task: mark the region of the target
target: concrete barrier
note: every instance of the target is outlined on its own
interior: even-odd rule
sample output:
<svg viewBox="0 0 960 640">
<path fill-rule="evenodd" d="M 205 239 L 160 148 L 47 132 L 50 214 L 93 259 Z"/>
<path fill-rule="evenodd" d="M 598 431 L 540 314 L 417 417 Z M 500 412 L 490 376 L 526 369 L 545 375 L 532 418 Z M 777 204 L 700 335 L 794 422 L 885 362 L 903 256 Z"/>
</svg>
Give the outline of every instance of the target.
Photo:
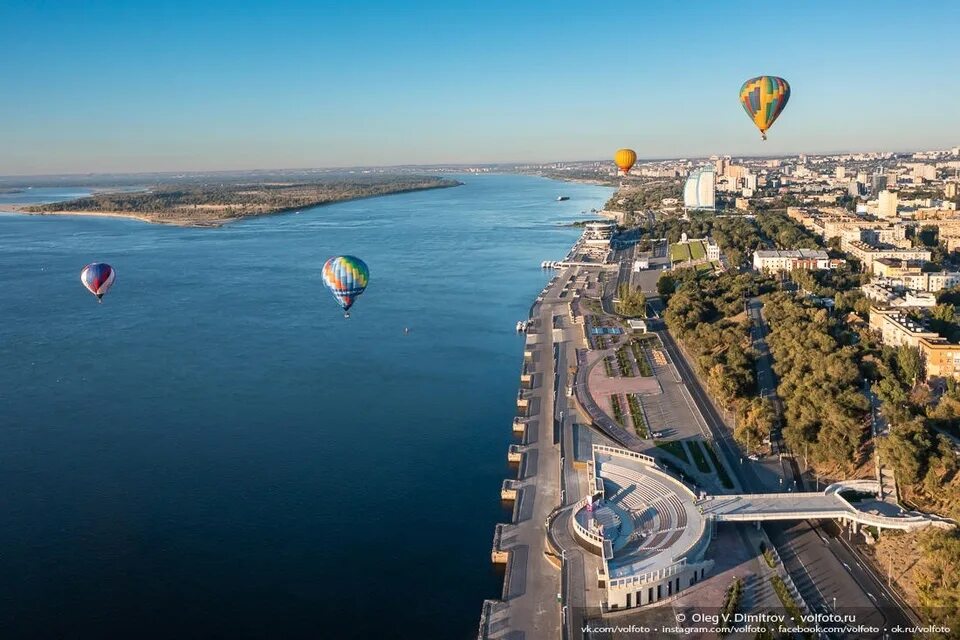
<svg viewBox="0 0 960 640">
<path fill-rule="evenodd" d="M 501 523 L 495 526 L 495 532 L 492 546 L 491 559 L 494 564 L 507 564 L 509 557 L 509 551 L 501 549 L 503 532 L 505 525 Z"/>
<path fill-rule="evenodd" d="M 489 628 L 490 620 L 493 614 L 493 609 L 499 604 L 503 602 L 489 599 L 485 599 L 483 602 L 478 632 L 478 640 L 486 640 L 489 636 Z"/>
<path fill-rule="evenodd" d="M 577 521 L 576 514 L 580 512 L 584 507 L 578 505 L 571 515 L 574 531 L 578 538 L 588 546 L 593 548 L 598 554 L 602 554 L 605 540 L 602 536 L 585 528 Z"/>
</svg>

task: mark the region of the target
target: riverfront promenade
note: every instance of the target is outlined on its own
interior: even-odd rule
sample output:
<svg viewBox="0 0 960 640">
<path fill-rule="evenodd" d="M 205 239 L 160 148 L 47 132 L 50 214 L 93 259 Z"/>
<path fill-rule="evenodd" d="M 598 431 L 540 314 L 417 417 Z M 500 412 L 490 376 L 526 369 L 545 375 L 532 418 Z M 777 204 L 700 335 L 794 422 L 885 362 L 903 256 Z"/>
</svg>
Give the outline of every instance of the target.
<svg viewBox="0 0 960 640">
<path fill-rule="evenodd" d="M 565 397 L 561 393 L 566 384 L 567 359 L 566 348 L 578 329 L 570 325 L 567 310 L 571 292 L 563 290 L 575 273 L 572 267 L 560 272 L 548 285 L 532 309 L 532 324 L 526 336 L 527 366 L 533 375 L 531 389 L 521 392 L 528 404 L 524 433 L 519 450 L 522 454 L 518 469 L 513 521 L 501 528 L 499 551 L 508 553 L 502 600 L 485 605 L 486 625 L 482 619 L 480 633 L 488 638 L 531 639 L 560 637 L 562 617 L 558 596 L 561 590 L 560 560 L 548 546 L 546 525 L 548 517 L 561 503 L 560 476 L 560 412 L 565 410 Z"/>
</svg>

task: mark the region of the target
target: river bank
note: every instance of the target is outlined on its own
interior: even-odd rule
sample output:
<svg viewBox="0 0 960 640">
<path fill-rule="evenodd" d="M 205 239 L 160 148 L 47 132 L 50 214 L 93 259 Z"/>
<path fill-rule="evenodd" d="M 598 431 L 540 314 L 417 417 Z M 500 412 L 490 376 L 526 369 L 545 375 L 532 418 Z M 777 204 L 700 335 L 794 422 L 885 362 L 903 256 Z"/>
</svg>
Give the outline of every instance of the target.
<svg viewBox="0 0 960 640">
<path fill-rule="evenodd" d="M 373 193 L 350 195 L 319 195 L 315 195 L 312 200 L 299 194 L 296 201 L 286 206 L 269 207 L 261 203 L 249 203 L 242 205 L 206 203 L 190 203 L 171 207 L 165 210 L 136 212 L 123 210 L 69 208 L 71 204 L 77 205 L 97 202 L 97 196 L 108 198 L 134 198 L 167 195 L 162 193 L 121 191 L 117 192 L 106 191 L 94 192 L 91 196 L 52 204 L 24 204 L 14 203 L 0 206 L 7 212 L 31 215 L 72 216 L 118 218 L 131 219 L 149 223 L 181 227 L 214 228 L 247 219 L 294 213 L 310 208 L 400 194 L 462 186 L 460 181 L 444 179 L 435 183 L 394 188 L 388 185 Z M 252 187 L 244 185 L 245 194 L 255 193 L 264 187 Z M 235 206 L 247 206 L 250 210 L 240 213 L 234 213 Z M 198 194 L 201 199 L 206 194 Z"/>
</svg>

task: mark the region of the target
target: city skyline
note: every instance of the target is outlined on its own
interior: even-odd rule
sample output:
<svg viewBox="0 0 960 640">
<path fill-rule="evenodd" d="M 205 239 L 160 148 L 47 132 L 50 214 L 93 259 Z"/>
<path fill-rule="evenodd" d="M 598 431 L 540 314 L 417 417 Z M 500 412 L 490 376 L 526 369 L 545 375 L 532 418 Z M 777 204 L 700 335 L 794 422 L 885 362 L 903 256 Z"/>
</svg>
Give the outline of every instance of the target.
<svg viewBox="0 0 960 640">
<path fill-rule="evenodd" d="M 620 146 L 634 147 L 642 160 L 723 154 L 753 156 L 944 148 L 960 141 L 960 128 L 950 107 L 960 99 L 960 89 L 942 80 L 950 74 L 949 27 L 960 23 L 957 6 L 918 2 L 908 12 L 889 2 L 836 7 L 825 3 L 773 8 L 745 2 L 737 12 L 704 5 L 694 13 L 669 7 L 585 7 L 564 3 L 549 13 L 501 4 L 478 8 L 429 2 L 368 6 L 363 12 L 299 3 L 240 12 L 216 1 L 199 8 L 181 2 L 145 9 L 109 1 L 94 8 L 68 4 L 48 8 L 8 2 L 0 11 L 0 33 L 9 44 L 0 84 L 17 88 L 18 98 L 0 104 L 5 140 L 0 175 L 235 170 L 438 164 L 537 163 L 603 159 Z M 793 88 L 792 100 L 763 143 L 737 101 L 737 90 L 745 79 L 768 72 L 786 77 Z M 42 48 L 23 37 L 24 30 L 38 24 L 60 27 Z"/>
</svg>

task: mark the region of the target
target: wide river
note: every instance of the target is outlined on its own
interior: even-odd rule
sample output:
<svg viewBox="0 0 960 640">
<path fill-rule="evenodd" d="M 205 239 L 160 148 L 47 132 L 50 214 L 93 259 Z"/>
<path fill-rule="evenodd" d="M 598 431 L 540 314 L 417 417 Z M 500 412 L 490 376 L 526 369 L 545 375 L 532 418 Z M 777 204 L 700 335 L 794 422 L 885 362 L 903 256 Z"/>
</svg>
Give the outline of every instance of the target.
<svg viewBox="0 0 960 640">
<path fill-rule="evenodd" d="M 498 597 L 502 582 L 489 559 L 494 523 L 510 518 L 499 502 L 500 482 L 511 474 L 505 460 L 522 357 L 522 339 L 513 331 L 548 278 L 538 263 L 563 256 L 580 231 L 562 224 L 585 217 L 580 211 L 601 207 L 613 189 L 521 176 L 459 176 L 465 186 L 344 203 L 210 229 L 175 228 L 119 219 L 0 214 L 0 268 L 6 283 L 0 303 L 0 631 L 3 638 L 474 638 L 483 598 Z M 371 283 L 347 321 L 321 282 L 321 265 L 336 253 L 360 255 L 371 267 Z M 117 282 L 100 306 L 77 277 L 83 264 L 106 261 L 117 269 Z M 29 196 L 36 201 L 75 194 L 37 189 Z M 24 201 L 23 194 L 6 194 L 2 202 Z"/>
</svg>

